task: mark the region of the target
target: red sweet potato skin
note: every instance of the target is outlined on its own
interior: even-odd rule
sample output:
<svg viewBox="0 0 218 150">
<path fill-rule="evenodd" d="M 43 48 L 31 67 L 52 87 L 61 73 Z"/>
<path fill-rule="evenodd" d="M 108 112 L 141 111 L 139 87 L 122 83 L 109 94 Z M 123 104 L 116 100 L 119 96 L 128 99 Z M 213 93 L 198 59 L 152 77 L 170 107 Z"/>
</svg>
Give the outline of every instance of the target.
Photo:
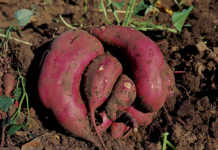
<svg viewBox="0 0 218 150">
<path fill-rule="evenodd" d="M 141 125 L 146 125 L 146 126 L 150 124 L 151 123 L 153 119 L 156 115 L 157 112 L 154 112 L 144 113 L 138 110 L 131 106 L 127 109 L 126 110 L 126 111 L 132 120 L 134 127 L 134 128 L 138 128 L 140 124 Z"/>
<path fill-rule="evenodd" d="M 47 108 L 51 109 L 62 126 L 71 132 L 76 136 L 80 137 L 93 142 L 97 144 L 98 142 L 95 136 L 92 135 L 89 124 L 87 116 L 87 110 L 81 97 L 80 92 L 80 83 L 82 75 L 85 69 L 92 60 L 98 56 L 104 54 L 103 48 L 100 42 L 94 37 L 84 31 L 69 31 L 62 34 L 56 39 L 52 42 L 51 49 L 44 62 L 39 79 L 38 88 L 41 99 L 43 103 Z"/>
<path fill-rule="evenodd" d="M 105 131 L 111 126 L 112 122 L 107 116 L 108 115 L 104 112 L 101 112 L 100 114 L 102 119 L 102 123 L 101 124 L 97 126 L 97 130 L 100 134 L 101 133 Z"/>
<path fill-rule="evenodd" d="M 85 93 L 89 101 L 89 105 L 90 109 L 95 109 L 103 104 L 110 94 L 111 94 L 113 86 L 122 72 L 122 66 L 118 60 L 116 58 L 109 54 L 105 54 L 105 55 L 98 56 L 88 67 L 85 77 L 85 84 L 84 82 L 85 88 Z"/>
<path fill-rule="evenodd" d="M 118 47 L 120 47 L 125 56 L 128 57 L 134 76 L 137 91 L 137 95 L 142 101 L 146 107 L 152 111 L 158 111 L 164 104 L 169 93 L 169 89 L 174 87 L 174 78 L 169 70 L 162 54 L 158 46 L 150 39 L 142 33 L 133 29 L 129 27 L 115 26 L 106 26 L 101 28 L 95 28 L 91 30 L 91 33 L 97 37 L 97 38 L 106 43 Z"/>
<path fill-rule="evenodd" d="M 124 106 L 122 107 L 127 107 L 131 105 L 134 101 L 136 97 L 136 90 L 134 82 L 126 75 L 123 74 L 119 79 L 116 84 L 113 92 L 114 97 L 114 101 L 115 99 L 117 104 L 118 103 L 121 107 Z"/>
<path fill-rule="evenodd" d="M 122 66 L 118 60 L 114 57 L 112 55 L 106 54 L 107 55 L 102 55 L 93 60 L 93 62 L 88 66 L 87 71 L 85 77 L 85 84 L 84 82 L 85 88 L 85 93 L 88 99 L 89 103 L 89 107 L 91 115 L 91 119 L 95 129 L 101 142 L 104 147 L 105 148 L 106 148 L 104 142 L 96 125 L 95 116 L 95 110 L 105 102 L 110 94 L 115 83 L 118 78 L 122 72 Z"/>
<path fill-rule="evenodd" d="M 121 122 L 113 122 L 112 125 L 111 130 L 111 134 L 114 139 L 121 138 L 126 131 L 129 130 L 130 127 Z"/>
<path fill-rule="evenodd" d="M 110 99 L 109 99 L 105 109 L 109 118 L 114 121 L 115 120 L 116 120 L 118 116 L 117 115 L 118 111 L 121 112 L 122 112 L 130 106 L 134 101 L 136 97 L 136 88 L 134 82 L 126 75 L 122 74 L 118 80 L 115 86 L 111 95 Z"/>
</svg>

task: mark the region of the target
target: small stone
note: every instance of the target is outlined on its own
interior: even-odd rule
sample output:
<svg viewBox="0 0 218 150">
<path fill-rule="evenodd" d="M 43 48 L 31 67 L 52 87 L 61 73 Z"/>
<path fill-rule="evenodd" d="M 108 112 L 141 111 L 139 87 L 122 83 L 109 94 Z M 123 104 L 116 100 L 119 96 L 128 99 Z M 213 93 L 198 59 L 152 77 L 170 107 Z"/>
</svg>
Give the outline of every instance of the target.
<svg viewBox="0 0 218 150">
<path fill-rule="evenodd" d="M 213 49 L 214 53 L 218 56 L 218 47 L 214 47 Z"/>
<path fill-rule="evenodd" d="M 199 52 L 202 54 L 204 51 L 210 49 L 206 46 L 205 42 L 202 41 L 198 43 L 197 42 L 196 46 Z"/>
<path fill-rule="evenodd" d="M 21 147 L 21 150 L 42 150 L 43 149 L 43 145 L 41 143 L 41 139 L 42 138 L 38 137 L 29 142 L 25 144 Z"/>
</svg>

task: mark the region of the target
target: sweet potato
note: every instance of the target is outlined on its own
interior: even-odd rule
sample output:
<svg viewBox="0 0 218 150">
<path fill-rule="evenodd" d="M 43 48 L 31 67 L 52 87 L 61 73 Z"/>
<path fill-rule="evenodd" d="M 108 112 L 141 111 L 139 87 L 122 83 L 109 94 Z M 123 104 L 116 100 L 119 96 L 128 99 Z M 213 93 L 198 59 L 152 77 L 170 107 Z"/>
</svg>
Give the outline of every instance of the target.
<svg viewBox="0 0 218 150">
<path fill-rule="evenodd" d="M 121 138 L 124 134 L 126 132 L 130 129 L 130 127 L 121 122 L 113 122 L 112 125 L 111 130 L 111 134 L 114 139 Z"/>
<path fill-rule="evenodd" d="M 104 111 L 100 113 L 100 115 L 102 119 L 102 123 L 101 124 L 97 126 L 97 129 L 98 133 L 101 133 L 105 131 L 111 126 L 112 122 L 112 120 L 110 120 L 105 112 L 106 111 Z"/>
<path fill-rule="evenodd" d="M 135 85 L 131 79 L 127 76 L 123 74 L 122 74 L 118 80 L 114 88 L 105 108 L 106 114 L 105 112 L 101 113 L 104 114 L 100 116 L 102 116 L 103 123 L 100 125 L 98 127 L 99 132 L 101 132 L 106 131 L 108 127 L 112 124 L 112 128 L 111 132 L 115 139 L 116 138 L 120 137 L 125 133 L 123 133 L 127 127 L 124 123 L 121 123 L 111 122 L 114 121 L 124 113 L 125 113 L 129 106 L 134 102 L 136 95 L 136 90 Z M 119 131 L 119 133 L 116 134 L 117 131 Z M 122 130 L 119 129 L 122 128 Z"/>
<path fill-rule="evenodd" d="M 134 81 L 136 85 L 137 96 L 141 99 L 143 105 L 148 109 L 152 111 L 158 111 L 162 107 L 175 85 L 174 81 L 174 77 L 167 64 L 165 61 L 163 56 L 158 46 L 150 39 L 142 33 L 129 27 L 115 26 L 107 26 L 99 28 L 93 28 L 90 32 L 102 41 L 106 43 L 120 48 L 123 53 L 129 60 L 134 77 Z"/>
<path fill-rule="evenodd" d="M 48 108 L 52 110 L 57 119 L 64 128 L 68 130 L 76 136 L 90 141 L 99 146 L 100 144 L 96 136 L 92 133 L 87 116 L 87 110 L 85 105 L 81 97 L 80 92 L 80 84 L 82 75 L 84 71 L 88 65 L 92 60 L 98 56 L 103 54 L 104 52 L 103 48 L 100 42 L 94 37 L 84 31 L 69 31 L 62 34 L 56 39 L 53 42 L 51 46 L 51 50 L 45 59 L 40 75 L 38 84 L 38 88 L 42 103 Z"/>
<path fill-rule="evenodd" d="M 91 119 L 95 129 L 97 133 L 102 144 L 104 145 L 103 139 L 97 129 L 95 118 L 95 110 L 105 102 L 110 94 L 115 83 L 118 78 L 122 72 L 122 66 L 118 60 L 114 57 L 108 54 L 97 57 L 96 59 L 93 60 L 93 61 L 88 67 L 85 77 L 85 84 L 84 82 L 85 89 L 85 93 L 89 101 L 89 107 L 91 115 Z"/>
<path fill-rule="evenodd" d="M 118 112 L 123 112 L 123 110 L 128 108 L 134 101 L 136 97 L 136 88 L 134 83 L 133 82 L 129 77 L 125 75 L 121 75 L 121 76 L 117 82 L 115 86 L 111 96 L 106 106 L 105 110 L 109 118 L 114 121 L 115 120 L 116 120 L 118 116 L 117 115 Z"/>
<path fill-rule="evenodd" d="M 134 102 L 134 101 L 136 97 L 136 90 L 135 86 L 133 82 L 129 77 L 125 75 L 121 75 L 114 88 L 111 96 L 105 108 L 107 115 L 110 119 L 110 120 L 115 121 L 121 114 L 126 113 L 129 117 L 133 123 L 134 128 L 137 129 L 139 125 L 148 125 L 152 122 L 154 115 L 155 117 L 155 112 L 149 113 L 144 113 L 139 111 L 130 105 Z M 112 124 L 111 133 L 114 138 L 118 138 L 123 136 L 124 132 L 126 132 L 128 127 L 128 126 L 123 123 L 119 122 L 111 122 Z M 101 131 L 104 129 L 104 131 L 108 128 L 104 127 Z M 106 119 L 104 120 L 109 120 L 109 119 L 105 117 Z"/>
<path fill-rule="evenodd" d="M 138 131 L 138 127 L 141 125 L 143 125 L 148 126 L 152 121 L 155 116 L 156 116 L 157 112 L 152 112 L 144 113 L 138 110 L 131 106 L 130 106 L 122 111 L 126 113 L 128 113 L 127 114 L 131 120 L 133 124 L 134 130 L 136 132 Z M 113 122 L 112 125 L 111 130 L 111 134 L 113 138 L 116 138 L 125 137 L 125 132 L 126 132 L 131 128 L 122 122 Z"/>
<path fill-rule="evenodd" d="M 127 112 L 131 119 L 133 123 L 134 128 L 137 129 L 138 129 L 139 125 L 146 125 L 146 126 L 150 124 L 155 116 L 156 116 L 157 112 L 152 112 L 144 113 L 138 110 L 131 106 L 129 107 L 125 110 Z"/>
</svg>

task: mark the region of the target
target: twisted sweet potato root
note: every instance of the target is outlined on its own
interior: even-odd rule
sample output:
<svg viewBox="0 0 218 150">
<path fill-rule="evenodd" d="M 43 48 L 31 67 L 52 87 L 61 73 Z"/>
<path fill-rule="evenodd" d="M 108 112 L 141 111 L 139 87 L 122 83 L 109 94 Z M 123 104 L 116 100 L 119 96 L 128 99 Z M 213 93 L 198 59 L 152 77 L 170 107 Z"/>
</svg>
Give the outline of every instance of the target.
<svg viewBox="0 0 218 150">
<path fill-rule="evenodd" d="M 161 52 L 157 45 L 150 39 L 140 32 L 128 27 L 114 26 L 108 26 L 100 28 L 95 28 L 91 30 L 92 35 L 84 31 L 79 30 L 66 32 L 61 35 L 52 43 L 50 52 L 46 58 L 41 71 L 38 88 L 41 99 L 43 103 L 47 108 L 52 110 L 57 119 L 64 128 L 68 130 L 76 136 L 92 142 L 99 147 L 103 146 L 106 149 L 101 133 L 105 131 L 112 125 L 111 132 L 114 138 L 122 137 L 131 127 L 122 122 L 117 122 L 117 118 L 122 114 L 127 114 L 133 124 L 133 127 L 137 129 L 139 125 L 147 125 L 151 123 L 153 118 L 157 112 L 164 104 L 168 97 L 172 95 L 175 85 L 174 77 Z M 117 50 L 121 52 L 123 56 L 128 58 L 133 76 L 133 80 L 122 73 L 122 67 L 120 63 L 114 56 L 104 53 L 103 47 L 100 41 L 118 47 Z M 143 105 L 151 112 L 144 113 L 131 106 L 137 96 Z M 102 123 L 97 126 L 95 115 L 97 108 L 103 105 L 105 104 L 104 110 L 100 114 L 102 118 Z M 85 94 L 87 99 L 82 99 L 80 89 L 80 85 L 83 74 L 85 74 L 84 79 Z M 88 116 L 88 111 L 91 116 L 91 122 L 96 130 L 97 136 L 92 132 Z M 88 101 L 89 110 L 85 107 L 84 101 Z"/>
</svg>

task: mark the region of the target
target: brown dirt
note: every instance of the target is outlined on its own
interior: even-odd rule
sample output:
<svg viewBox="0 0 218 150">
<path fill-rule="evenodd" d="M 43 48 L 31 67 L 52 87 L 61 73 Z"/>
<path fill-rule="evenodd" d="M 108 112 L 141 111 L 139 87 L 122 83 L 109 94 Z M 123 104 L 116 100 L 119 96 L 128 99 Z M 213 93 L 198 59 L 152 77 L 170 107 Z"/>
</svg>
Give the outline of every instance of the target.
<svg viewBox="0 0 218 150">
<path fill-rule="evenodd" d="M 162 139 L 161 134 L 165 132 L 169 132 L 169 140 L 176 146 L 177 150 L 218 150 L 218 110 L 217 106 L 218 102 L 218 28 L 218 1 L 210 0 L 192 0 L 186 1 L 185 5 L 193 4 L 194 8 L 187 21 L 192 27 L 185 27 L 180 35 L 167 32 L 151 31 L 144 33 L 157 42 L 170 66 L 175 73 L 176 85 L 178 89 L 176 96 L 168 101 L 166 105 L 162 108 L 152 123 L 147 127 L 141 127 L 137 133 L 131 133 L 126 139 L 115 140 L 108 134 L 104 134 L 103 138 L 106 142 L 108 149 L 121 150 L 161 150 Z M 98 148 L 88 142 L 73 136 L 58 125 L 52 113 L 44 108 L 40 102 L 37 91 L 37 79 L 42 61 L 46 54 L 50 42 L 57 36 L 63 32 L 69 30 L 59 19 L 58 15 L 61 14 L 65 20 L 74 26 L 88 31 L 91 26 L 100 26 L 106 24 L 102 13 L 96 11 L 98 0 L 89 0 L 88 11 L 84 13 L 83 1 L 77 0 L 53 0 L 52 4 L 46 3 L 46 0 L 40 0 L 36 1 L 32 0 L 27 1 L 25 0 L 0 0 L 0 29 L 5 29 L 12 25 L 17 25 L 13 16 L 15 11 L 21 8 L 28 8 L 35 7 L 37 12 L 36 16 L 28 25 L 23 28 L 19 28 L 19 34 L 12 32 L 12 36 L 25 41 L 32 43 L 32 47 L 10 40 L 7 47 L 0 50 L 0 91 L 4 88 L 3 81 L 3 76 L 8 72 L 15 71 L 18 67 L 22 68 L 22 73 L 27 79 L 27 90 L 30 95 L 31 116 L 30 127 L 26 130 L 17 131 L 15 135 L 11 136 L 5 135 L 4 147 L 0 149 L 41 150 L 94 150 Z M 159 24 L 168 23 L 171 19 L 169 15 L 162 11 L 154 20 Z M 169 0 L 163 2 L 163 6 L 171 8 L 176 10 L 173 5 L 169 5 L 165 6 Z M 0 119 L 4 119 L 4 115 L 0 114 Z M 26 110 L 24 110 L 23 118 L 25 118 Z"/>
</svg>

